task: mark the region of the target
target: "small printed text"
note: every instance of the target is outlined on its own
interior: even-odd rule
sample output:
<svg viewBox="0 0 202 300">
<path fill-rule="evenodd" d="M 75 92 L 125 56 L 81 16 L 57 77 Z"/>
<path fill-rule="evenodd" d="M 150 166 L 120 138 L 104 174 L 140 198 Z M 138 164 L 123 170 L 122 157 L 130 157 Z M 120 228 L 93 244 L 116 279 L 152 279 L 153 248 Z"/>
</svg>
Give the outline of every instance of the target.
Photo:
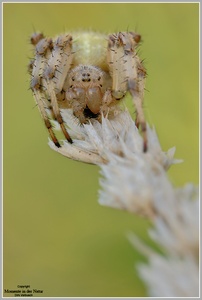
<svg viewBox="0 0 202 300">
<path fill-rule="evenodd" d="M 14 289 L 4 289 L 4 294 L 13 294 L 14 297 L 28 297 L 39 296 L 43 294 L 43 290 L 41 289 L 39 289 L 31 288 L 30 285 L 16 285 L 18 286 Z"/>
</svg>

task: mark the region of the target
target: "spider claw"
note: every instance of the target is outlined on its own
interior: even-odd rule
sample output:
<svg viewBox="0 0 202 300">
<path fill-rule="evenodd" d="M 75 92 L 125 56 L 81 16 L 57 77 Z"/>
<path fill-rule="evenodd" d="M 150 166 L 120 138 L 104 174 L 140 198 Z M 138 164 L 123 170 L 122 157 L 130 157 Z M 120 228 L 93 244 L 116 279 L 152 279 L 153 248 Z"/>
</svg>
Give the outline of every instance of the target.
<svg viewBox="0 0 202 300">
<path fill-rule="evenodd" d="M 136 126 L 139 130 L 139 123 L 136 119 L 135 124 Z"/>
<path fill-rule="evenodd" d="M 64 124 L 65 123 L 61 123 L 60 125 L 63 133 L 64 134 L 67 141 L 71 144 L 73 143 L 73 142 L 65 127 Z"/>
<path fill-rule="evenodd" d="M 56 142 L 54 142 L 54 143 L 57 148 L 61 148 L 61 146 L 58 141 Z"/>
<path fill-rule="evenodd" d="M 73 144 L 73 142 L 71 138 L 68 134 L 66 135 L 65 133 L 65 136 L 67 140 L 70 144 Z"/>
<path fill-rule="evenodd" d="M 144 141 L 143 144 L 143 152 L 146 153 L 148 149 L 147 141 Z"/>
</svg>

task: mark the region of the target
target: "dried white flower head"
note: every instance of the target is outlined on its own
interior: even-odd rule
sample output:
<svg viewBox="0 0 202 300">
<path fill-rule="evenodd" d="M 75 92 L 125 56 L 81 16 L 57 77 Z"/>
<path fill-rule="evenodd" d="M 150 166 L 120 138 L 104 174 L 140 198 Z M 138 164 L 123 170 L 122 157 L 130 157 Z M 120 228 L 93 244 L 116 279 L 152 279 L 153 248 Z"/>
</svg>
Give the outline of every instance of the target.
<svg viewBox="0 0 202 300">
<path fill-rule="evenodd" d="M 108 206 L 124 210 L 147 217 L 153 222 L 153 228 L 149 232 L 150 236 L 159 246 L 163 252 L 164 256 L 146 246 L 133 234 L 128 235 L 131 243 L 141 252 L 148 257 L 149 264 L 138 266 L 140 275 L 147 285 L 149 290 L 150 296 L 159 297 L 196 297 L 198 293 L 198 276 L 199 214 L 198 189 L 189 184 L 182 188 L 175 188 L 168 179 L 166 171 L 171 165 L 180 161 L 173 158 L 175 151 L 175 147 L 164 153 L 161 148 L 155 131 L 147 125 L 148 145 L 148 151 L 144 154 L 142 137 L 128 111 L 117 110 L 116 114 L 112 119 L 102 118 L 102 124 L 95 120 L 88 124 L 81 126 L 70 110 L 62 110 L 62 117 L 69 128 L 68 130 L 73 140 L 73 144 L 63 141 L 61 148 L 57 148 L 51 140 L 49 144 L 52 149 L 69 158 L 87 163 L 100 165 L 102 178 L 100 180 L 101 189 L 99 193 L 99 203 Z"/>
<path fill-rule="evenodd" d="M 166 237 L 167 230 L 165 230 L 166 224 L 157 224 L 163 227 L 161 228 L 159 234 L 159 226 L 154 226 L 153 232 L 158 234 L 158 238 L 157 243 L 162 246 L 160 249 L 164 251 L 164 255 L 160 254 L 156 251 L 153 250 L 146 245 L 133 233 L 129 233 L 128 237 L 130 241 L 137 250 L 148 258 L 148 264 L 140 264 L 137 266 L 140 276 L 146 284 L 148 288 L 150 296 L 155 297 L 197 297 L 199 294 L 199 278 L 198 255 L 198 251 L 194 250 L 190 251 L 192 244 L 190 237 L 187 233 L 188 248 L 183 249 L 184 243 L 182 243 L 181 247 L 175 252 L 173 248 L 175 244 L 179 245 L 183 237 L 179 241 L 175 240 L 175 232 L 171 230 Z M 191 234 L 195 229 L 198 233 L 198 226 L 191 226 Z M 192 204 L 197 208 L 198 201 L 193 201 Z M 173 242 L 171 246 L 167 240 L 167 239 Z M 179 227 L 182 230 L 183 220 Z M 184 208 L 187 204 L 183 204 Z M 194 240 L 194 244 L 198 246 Z"/>
<path fill-rule="evenodd" d="M 131 117 L 128 111 L 122 111 L 118 110 L 114 112 L 115 116 L 111 119 L 102 117 L 102 123 L 92 119 L 92 123 L 81 125 L 78 120 L 78 119 L 74 117 L 71 109 L 62 109 L 61 112 L 63 119 L 67 126 L 69 132 L 73 139 L 73 145 L 65 141 L 60 142 L 62 147 L 57 148 L 51 140 L 49 142 L 49 146 L 54 150 L 69 158 L 87 163 L 96 164 L 107 164 L 111 159 L 111 155 L 115 155 L 120 157 L 124 157 L 127 155 L 131 155 L 136 154 L 148 159 L 149 160 L 157 160 L 167 170 L 171 164 L 178 162 L 177 160 L 173 159 L 175 148 L 170 149 L 166 154 L 162 152 L 155 130 L 148 127 L 148 149 L 147 153 L 143 153 L 142 146 L 143 143 L 142 138 Z M 54 121 L 55 129 L 60 129 L 57 122 Z"/>
<path fill-rule="evenodd" d="M 199 272 L 198 267 L 195 261 L 192 257 L 186 257 L 182 258 L 178 257 L 165 257 L 157 255 L 149 259 L 149 265 L 143 265 L 139 266 L 139 272 L 142 278 L 146 284 L 148 288 L 150 296 L 155 297 L 173 297 L 190 297 L 190 298 L 199 296 Z"/>
</svg>

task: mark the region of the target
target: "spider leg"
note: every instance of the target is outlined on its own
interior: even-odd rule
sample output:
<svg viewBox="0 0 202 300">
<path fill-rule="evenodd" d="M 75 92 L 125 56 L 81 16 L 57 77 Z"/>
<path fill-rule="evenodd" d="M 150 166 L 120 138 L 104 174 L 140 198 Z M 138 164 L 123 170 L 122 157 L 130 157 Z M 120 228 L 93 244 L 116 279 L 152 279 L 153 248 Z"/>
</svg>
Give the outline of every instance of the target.
<svg viewBox="0 0 202 300">
<path fill-rule="evenodd" d="M 114 98 L 119 99 L 123 98 L 128 89 L 132 97 L 133 102 L 137 112 L 136 125 L 141 127 L 142 134 L 143 138 L 143 151 L 146 152 L 147 150 L 147 139 L 146 124 L 143 109 L 144 85 L 146 74 L 146 72 L 135 50 L 141 38 L 138 34 L 131 32 L 120 32 L 117 34 L 113 34 L 109 36 L 108 49 L 108 62 L 110 74 L 112 78 L 112 94 Z"/>
<path fill-rule="evenodd" d="M 34 96 L 37 103 L 43 119 L 44 119 L 45 124 L 49 132 L 51 138 L 54 143 L 58 148 L 61 147 L 53 131 L 51 122 L 50 121 L 46 112 L 43 101 L 42 100 L 41 92 L 39 90 L 35 90 L 34 92 Z"/>
<path fill-rule="evenodd" d="M 73 57 L 72 50 L 72 37 L 69 35 L 63 35 L 58 37 L 54 43 L 52 53 L 51 53 L 47 62 L 47 65 L 44 70 L 44 76 L 45 80 L 44 83 L 51 100 L 51 104 L 55 118 L 59 123 L 63 133 L 66 138 L 68 142 L 72 143 L 72 140 L 66 128 L 62 117 L 60 111 L 57 99 L 57 95 L 61 92 L 68 72 L 71 66 L 72 61 Z"/>
<path fill-rule="evenodd" d="M 34 97 L 42 117 L 48 130 L 52 140 L 57 147 L 61 147 L 53 131 L 52 125 L 48 117 L 45 107 L 46 103 L 45 102 L 45 97 L 42 84 L 42 79 L 46 58 L 52 46 L 52 41 L 51 39 L 43 38 L 43 34 L 35 34 L 31 39 L 31 44 L 36 45 L 35 54 L 35 58 L 30 62 L 29 67 L 29 73 L 30 71 L 32 77 L 31 81 L 30 86 L 33 92 Z"/>
</svg>

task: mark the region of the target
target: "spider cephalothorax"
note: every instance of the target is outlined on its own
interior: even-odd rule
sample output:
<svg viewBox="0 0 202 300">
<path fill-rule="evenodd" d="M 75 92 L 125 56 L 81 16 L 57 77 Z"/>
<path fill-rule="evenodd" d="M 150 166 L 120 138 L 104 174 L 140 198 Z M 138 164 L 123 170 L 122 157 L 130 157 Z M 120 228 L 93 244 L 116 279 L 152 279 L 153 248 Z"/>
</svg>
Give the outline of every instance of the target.
<svg viewBox="0 0 202 300">
<path fill-rule="evenodd" d="M 131 94 L 136 110 L 136 125 L 141 127 L 144 143 L 143 150 L 146 151 L 147 145 L 146 125 L 142 106 L 144 94 L 144 84 L 146 72 L 136 52 L 136 48 L 141 38 L 139 34 L 132 32 L 121 32 L 107 36 L 96 32 L 76 32 L 73 34 L 63 34 L 53 39 L 45 38 L 42 33 L 36 33 L 32 35 L 31 42 L 35 48 L 35 58 L 29 63 L 29 68 L 31 75 L 31 86 L 36 102 L 47 127 L 51 137 L 56 146 L 61 147 L 55 135 L 47 113 L 47 108 L 51 110 L 54 118 L 58 121 L 67 140 L 72 144 L 72 140 L 64 123 L 60 112 L 60 108 L 71 108 L 74 114 L 79 120 L 81 124 L 86 123 L 93 118 L 101 122 L 101 115 L 108 116 L 112 115 L 117 103 L 126 95 L 127 91 Z"/>
</svg>

